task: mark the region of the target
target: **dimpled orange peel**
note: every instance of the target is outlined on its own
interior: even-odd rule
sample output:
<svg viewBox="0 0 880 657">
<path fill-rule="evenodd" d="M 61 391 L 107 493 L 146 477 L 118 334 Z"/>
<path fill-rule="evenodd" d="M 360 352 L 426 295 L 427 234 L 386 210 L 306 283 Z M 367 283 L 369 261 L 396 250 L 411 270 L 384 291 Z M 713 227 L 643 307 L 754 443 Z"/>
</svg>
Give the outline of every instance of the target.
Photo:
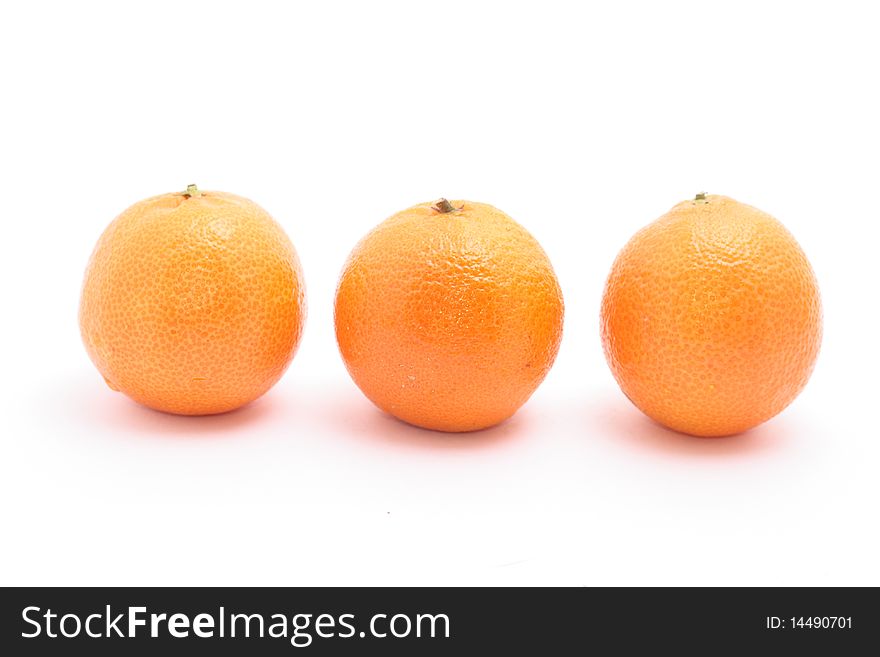
<svg viewBox="0 0 880 657">
<path fill-rule="evenodd" d="M 81 332 L 88 354 L 110 387 L 153 409 L 185 415 L 215 414 L 235 409 L 259 397 L 275 384 L 288 366 L 299 343 L 306 312 L 303 277 L 297 254 L 285 233 L 266 211 L 250 200 L 224 192 L 200 191 L 192 184 L 183 192 L 156 196 L 134 204 L 115 219 L 99 239 L 86 270 L 79 315 Z"/>
<path fill-rule="evenodd" d="M 680 432 L 707 437 L 741 433 L 768 420 L 788 406 L 803 389 L 813 369 L 821 341 L 822 317 L 818 286 L 810 264 L 796 241 L 780 222 L 764 212 L 723 196 L 700 194 L 693 200 L 684 201 L 636 234 L 618 255 L 606 284 L 601 309 L 601 330 L 605 356 L 621 389 L 634 404 L 654 420 Z"/>
<path fill-rule="evenodd" d="M 379 408 L 411 424 L 440 431 L 459 432 L 486 428 L 509 418 L 532 394 L 551 368 L 560 344 L 563 320 L 563 298 L 551 263 L 537 241 L 510 217 L 488 204 L 444 200 L 416 205 L 387 219 L 357 244 L 344 266 L 337 290 L 335 308 L 336 335 L 343 359 L 355 383 Z"/>
</svg>

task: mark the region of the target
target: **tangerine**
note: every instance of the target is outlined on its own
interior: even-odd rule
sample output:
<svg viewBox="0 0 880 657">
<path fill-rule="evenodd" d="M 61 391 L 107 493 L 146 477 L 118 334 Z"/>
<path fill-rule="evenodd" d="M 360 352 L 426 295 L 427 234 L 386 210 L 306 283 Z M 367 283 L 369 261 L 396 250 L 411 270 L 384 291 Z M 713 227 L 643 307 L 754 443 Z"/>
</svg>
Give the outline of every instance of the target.
<svg viewBox="0 0 880 657">
<path fill-rule="evenodd" d="M 335 310 L 336 335 L 343 360 L 356 385 L 381 409 L 411 424 L 440 431 L 461 432 L 486 428 L 509 418 L 533 393 L 550 369 L 558 351 L 563 323 L 563 299 L 551 262 L 537 241 L 508 215 L 485 203 L 443 200 L 416 205 L 387 219 L 357 244 L 343 268 L 336 295 Z"/>
<path fill-rule="evenodd" d="M 297 253 L 285 233 L 266 211 L 248 199 L 222 192 L 200 191 L 193 184 L 185 192 L 160 195 L 136 203 L 117 217 L 102 234 L 93 252 L 85 274 L 79 316 L 82 337 L 88 354 L 110 387 L 153 409 L 185 415 L 215 414 L 238 408 L 262 395 L 277 382 L 292 360 L 301 336 L 306 311 L 303 277 Z"/>
<path fill-rule="evenodd" d="M 812 268 L 800 246 L 780 222 L 764 212 L 723 196 L 700 194 L 694 199 L 677 204 L 671 211 L 637 233 L 617 256 L 606 284 L 601 309 L 601 329 L 604 351 L 612 372 L 626 396 L 649 417 L 673 429 L 698 436 L 719 436 L 740 433 L 775 416 L 790 404 L 806 385 L 816 361 L 822 335 L 822 316 L 819 290 Z"/>
</svg>

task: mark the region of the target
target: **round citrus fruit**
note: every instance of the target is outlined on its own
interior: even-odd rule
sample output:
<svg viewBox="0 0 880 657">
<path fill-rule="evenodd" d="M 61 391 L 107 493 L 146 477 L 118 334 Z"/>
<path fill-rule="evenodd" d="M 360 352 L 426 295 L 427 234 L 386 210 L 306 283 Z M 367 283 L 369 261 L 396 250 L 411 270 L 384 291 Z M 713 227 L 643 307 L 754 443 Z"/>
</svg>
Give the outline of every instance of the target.
<svg viewBox="0 0 880 657">
<path fill-rule="evenodd" d="M 720 436 L 744 432 L 776 415 L 792 402 L 806 384 L 818 355 L 822 329 L 821 307 L 817 283 L 808 260 L 791 234 L 771 215 L 723 196 L 699 194 L 694 200 L 679 203 L 671 211 L 637 233 L 618 255 L 606 284 L 601 311 L 601 329 L 605 355 L 615 377 L 627 397 L 648 416 L 672 429 L 699 436 Z"/>
<path fill-rule="evenodd" d="M 344 267 L 337 289 L 335 309 L 336 334 L 342 356 L 355 384 L 381 409 L 409 423 L 434 430 L 457 432 L 483 429 L 507 419 L 527 400 L 548 373 L 558 351 L 563 323 L 563 300 L 551 263 L 536 240 L 509 216 L 487 204 L 442 199 L 434 204 L 422 203 L 388 218 L 357 244 Z"/>
<path fill-rule="evenodd" d="M 264 394 L 283 374 L 298 347 L 305 315 L 304 284 L 298 256 L 283 230 L 266 211 L 248 199 L 222 192 L 200 192 L 193 184 L 185 191 L 148 198 L 128 208 L 109 225 L 96 245 L 86 271 L 79 313 L 81 332 L 88 354 L 110 387 L 147 406 L 172 413 L 194 415 L 221 413 L 241 406 Z"/>
</svg>

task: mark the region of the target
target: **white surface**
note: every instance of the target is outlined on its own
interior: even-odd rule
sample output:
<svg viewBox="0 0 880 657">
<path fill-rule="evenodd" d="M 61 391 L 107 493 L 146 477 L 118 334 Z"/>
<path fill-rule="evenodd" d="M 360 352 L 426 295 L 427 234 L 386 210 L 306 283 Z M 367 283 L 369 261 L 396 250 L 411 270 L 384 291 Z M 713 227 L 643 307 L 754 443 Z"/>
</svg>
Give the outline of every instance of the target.
<svg viewBox="0 0 880 657">
<path fill-rule="evenodd" d="M 4 584 L 879 584 L 877 510 L 878 236 L 880 109 L 876 74 L 880 51 L 871 4 L 751 3 L 557 3 L 202 3 L 33 3 L 7 3 L 0 13 L 3 344 L 0 581 Z M 379 414 L 350 382 L 335 348 L 331 305 L 338 271 L 355 241 L 392 212 L 440 196 L 486 201 L 502 208 L 534 233 L 554 261 L 567 303 L 565 335 L 555 369 L 529 403 L 510 422 L 481 434 L 448 436 L 414 429 Z M 619 392 L 601 356 L 597 315 L 603 281 L 616 253 L 634 231 L 703 189 L 735 197 L 776 215 L 796 235 L 816 269 L 825 303 L 826 334 L 816 373 L 803 395 L 777 419 L 741 437 L 706 442 L 669 432 L 647 421 Z M 269 210 L 289 232 L 304 263 L 311 311 L 299 353 L 281 384 L 252 406 L 224 417 L 178 418 L 143 409 L 107 389 L 80 345 L 76 317 L 82 271 L 98 234 L 117 213 L 141 198 L 191 184 L 248 195 Z"/>
</svg>

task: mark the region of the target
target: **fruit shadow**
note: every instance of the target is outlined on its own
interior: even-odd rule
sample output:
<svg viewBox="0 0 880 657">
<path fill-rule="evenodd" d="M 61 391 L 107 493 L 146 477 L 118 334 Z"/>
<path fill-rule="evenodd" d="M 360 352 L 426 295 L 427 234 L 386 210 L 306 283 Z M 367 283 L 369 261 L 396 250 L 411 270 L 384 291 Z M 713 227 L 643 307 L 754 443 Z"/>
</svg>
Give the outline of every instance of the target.
<svg viewBox="0 0 880 657">
<path fill-rule="evenodd" d="M 603 429 L 602 434 L 623 442 L 633 449 L 658 451 L 674 457 L 699 458 L 720 458 L 728 456 L 746 457 L 763 452 L 775 451 L 796 438 L 796 427 L 784 417 L 778 417 L 743 433 L 720 437 L 704 438 L 678 432 L 661 425 L 645 415 L 621 395 L 617 397 L 607 396 L 598 399 L 589 409 L 590 416 L 587 421 Z"/>
<path fill-rule="evenodd" d="M 376 444 L 424 450 L 462 451 L 488 449 L 501 444 L 511 443 L 523 437 L 529 432 L 530 416 L 527 409 L 521 409 L 510 418 L 495 426 L 472 432 L 444 432 L 427 429 L 406 423 L 384 412 L 370 402 L 357 391 L 337 391 L 325 396 L 318 409 L 318 420 L 336 435 L 343 435 L 359 441 L 370 441 Z"/>
<path fill-rule="evenodd" d="M 59 407 L 67 409 L 70 419 L 80 425 L 97 426 L 122 436 L 135 434 L 144 437 L 168 439 L 215 439 L 220 437 L 247 436 L 253 428 L 271 417 L 276 411 L 279 403 L 271 391 L 262 397 L 239 409 L 216 415 L 190 416 L 177 415 L 154 410 L 143 406 L 118 393 L 96 391 L 92 385 L 77 386 L 73 385 L 65 393 L 66 403 Z"/>
</svg>

